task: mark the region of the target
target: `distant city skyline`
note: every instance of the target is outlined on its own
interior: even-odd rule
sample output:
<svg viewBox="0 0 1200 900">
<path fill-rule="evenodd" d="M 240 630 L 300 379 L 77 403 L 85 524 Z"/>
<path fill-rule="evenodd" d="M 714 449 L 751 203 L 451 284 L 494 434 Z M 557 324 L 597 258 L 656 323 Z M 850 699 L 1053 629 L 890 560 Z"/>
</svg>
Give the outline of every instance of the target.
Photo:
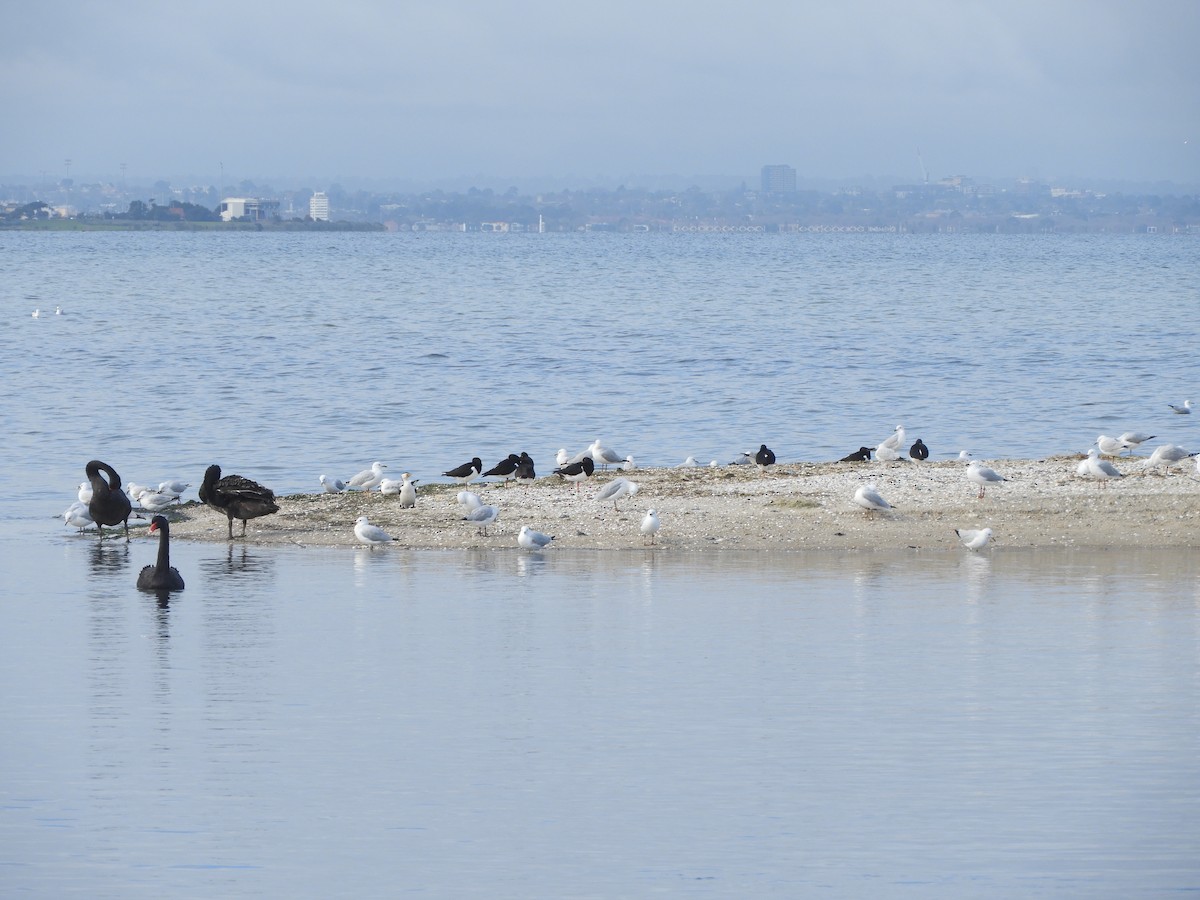
<svg viewBox="0 0 1200 900">
<path fill-rule="evenodd" d="M 0 145 L 0 181 L 75 178 L 116 183 L 187 179 L 206 184 L 270 181 L 323 189 L 334 182 L 425 188 L 545 184 L 545 189 L 631 184 L 651 188 L 693 183 L 719 188 L 739 179 L 755 185 L 765 164 L 795 167 L 799 184 L 907 182 L 958 175 L 987 179 L 1028 177 L 1049 181 L 1200 184 L 1200 53 L 1200 2 L 1173 0 L 1137 5 L 1117 0 L 1012 0 L 1002 4 L 957 0 L 824 4 L 766 0 L 713 10 L 674 0 L 650 4 L 610 0 L 601 16 L 586 8 L 543 0 L 494 5 L 457 0 L 405 7 L 376 0 L 352 0 L 335 8 L 305 0 L 280 8 L 218 0 L 193 8 L 140 0 L 109 6 L 68 2 L 2 5 L 0 23 L 9 39 L 0 104 L 7 139 Z"/>
</svg>

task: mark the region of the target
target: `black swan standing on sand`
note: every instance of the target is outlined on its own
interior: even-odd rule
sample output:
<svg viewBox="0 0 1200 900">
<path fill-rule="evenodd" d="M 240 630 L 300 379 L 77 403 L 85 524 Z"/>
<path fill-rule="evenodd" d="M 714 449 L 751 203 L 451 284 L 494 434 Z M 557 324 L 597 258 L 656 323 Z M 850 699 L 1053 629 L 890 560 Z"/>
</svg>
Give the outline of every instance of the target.
<svg viewBox="0 0 1200 900">
<path fill-rule="evenodd" d="M 123 523 L 127 540 L 129 539 L 128 520 L 131 514 L 131 502 L 122 489 L 120 476 L 110 465 L 98 460 L 90 460 L 85 467 L 85 472 L 92 489 L 92 497 L 88 505 L 89 512 L 97 526 L 98 532 L 103 537 L 102 527 L 106 525 L 113 526 Z M 100 473 L 107 475 L 107 481 Z"/>
<path fill-rule="evenodd" d="M 271 490 L 251 480 L 235 474 L 221 478 L 221 467 L 215 464 L 208 467 L 199 491 L 199 499 L 213 508 L 225 513 L 228 517 L 229 539 L 233 540 L 232 523 L 235 518 L 242 520 L 242 537 L 246 536 L 246 520 L 276 513 L 279 509 Z"/>
<path fill-rule="evenodd" d="M 160 515 L 155 515 L 151 521 L 149 532 L 160 532 L 157 560 L 156 565 L 147 565 L 141 571 L 137 580 L 137 588 L 145 590 L 183 590 L 184 580 L 176 568 L 170 566 L 169 557 L 169 527 L 167 519 Z"/>
</svg>

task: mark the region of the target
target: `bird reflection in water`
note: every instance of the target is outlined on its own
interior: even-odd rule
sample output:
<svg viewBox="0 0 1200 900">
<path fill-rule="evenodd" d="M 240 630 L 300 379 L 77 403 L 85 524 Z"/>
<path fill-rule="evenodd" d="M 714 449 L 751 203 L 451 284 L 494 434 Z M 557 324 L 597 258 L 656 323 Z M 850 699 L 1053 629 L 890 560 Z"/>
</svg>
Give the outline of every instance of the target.
<svg viewBox="0 0 1200 900">
<path fill-rule="evenodd" d="M 217 575 L 238 575 L 258 577 L 268 576 L 272 572 L 274 559 L 254 553 L 245 545 L 228 544 L 224 557 L 211 557 L 200 562 L 200 567 L 206 574 Z"/>
<path fill-rule="evenodd" d="M 97 576 L 116 573 L 124 571 L 128 568 L 130 561 L 130 545 L 126 543 L 104 543 L 99 541 L 90 546 L 89 561 L 92 574 Z"/>
</svg>

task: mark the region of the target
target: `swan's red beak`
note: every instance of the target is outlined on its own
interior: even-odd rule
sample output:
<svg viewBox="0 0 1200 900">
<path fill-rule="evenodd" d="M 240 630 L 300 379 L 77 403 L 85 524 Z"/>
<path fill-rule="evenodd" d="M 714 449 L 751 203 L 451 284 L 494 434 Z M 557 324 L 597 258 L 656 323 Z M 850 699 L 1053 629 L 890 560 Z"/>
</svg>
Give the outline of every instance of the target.
<svg viewBox="0 0 1200 900">
<path fill-rule="evenodd" d="M 155 532 L 158 528 L 157 522 L 152 521 L 149 527 L 148 532 Z"/>
</svg>

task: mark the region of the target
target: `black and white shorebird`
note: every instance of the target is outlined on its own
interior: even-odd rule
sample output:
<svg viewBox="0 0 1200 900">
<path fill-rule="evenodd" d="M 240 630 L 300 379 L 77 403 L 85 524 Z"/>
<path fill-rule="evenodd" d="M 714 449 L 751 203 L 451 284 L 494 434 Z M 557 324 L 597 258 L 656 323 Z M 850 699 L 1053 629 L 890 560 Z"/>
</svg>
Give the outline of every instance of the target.
<svg viewBox="0 0 1200 900">
<path fill-rule="evenodd" d="M 919 437 L 918 437 L 913 445 L 909 448 L 909 456 L 914 459 L 919 460 L 927 460 L 929 456 L 929 452 L 928 448 Z"/>
<path fill-rule="evenodd" d="M 527 452 L 523 451 L 520 455 L 514 475 L 516 481 L 528 484 L 536 481 L 536 474 L 534 462 Z"/>
<path fill-rule="evenodd" d="M 862 445 L 858 450 L 840 459 L 839 462 L 862 462 L 869 461 L 872 457 L 873 449 Z"/>
<path fill-rule="evenodd" d="M 587 480 L 594 473 L 595 467 L 594 462 L 590 456 L 585 456 L 577 462 L 570 463 L 555 469 L 553 474 L 558 475 L 568 481 L 574 482 L 578 493 L 582 482 Z"/>
<path fill-rule="evenodd" d="M 520 456 L 511 452 L 506 458 L 500 461 L 489 470 L 482 473 L 482 477 L 494 477 L 499 478 L 506 482 L 515 477 L 515 473 L 520 461 Z"/>
<path fill-rule="evenodd" d="M 443 476 L 451 478 L 463 484 L 468 483 L 478 477 L 483 470 L 481 458 L 475 457 L 470 461 L 442 473 Z"/>
<path fill-rule="evenodd" d="M 761 472 L 765 472 L 767 467 L 775 464 L 776 460 L 775 453 L 768 448 L 765 444 L 761 444 L 759 449 L 755 455 L 755 462 Z"/>
</svg>

